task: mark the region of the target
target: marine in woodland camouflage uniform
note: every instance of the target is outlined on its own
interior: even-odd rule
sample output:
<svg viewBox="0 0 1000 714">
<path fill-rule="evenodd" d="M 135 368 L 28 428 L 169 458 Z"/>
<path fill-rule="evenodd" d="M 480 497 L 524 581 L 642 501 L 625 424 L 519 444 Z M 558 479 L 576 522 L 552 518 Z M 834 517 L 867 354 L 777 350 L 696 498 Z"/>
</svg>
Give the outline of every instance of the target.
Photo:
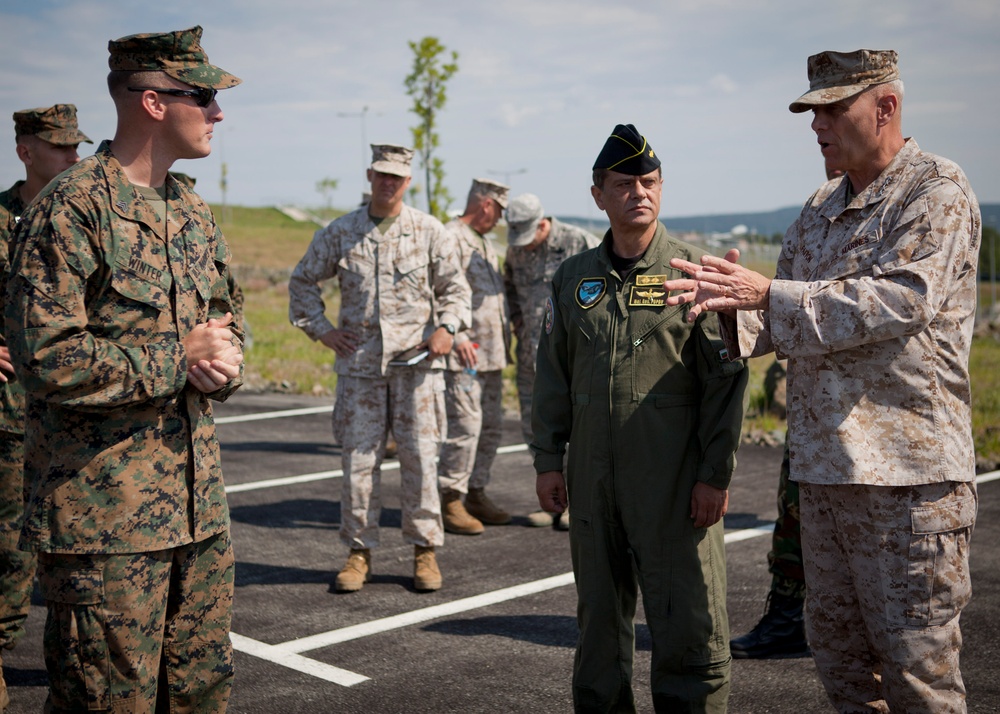
<svg viewBox="0 0 1000 714">
<path fill-rule="evenodd" d="M 839 711 L 965 712 L 965 690 L 958 663 L 961 640 L 959 617 L 971 594 L 968 553 L 977 507 L 968 364 L 976 300 L 976 271 L 981 234 L 979 205 L 962 170 L 949 160 L 921 151 L 913 139 L 904 139 L 901 127 L 902 89 L 894 51 L 859 50 L 851 53 L 823 52 L 808 59 L 810 90 L 789 107 L 794 112 L 814 111 L 812 124 L 828 166 L 845 170 L 847 177 L 822 185 L 787 232 L 774 281 L 720 259 L 706 260 L 713 272 L 679 264 L 697 279 L 697 292 L 677 298 L 697 302 L 692 314 L 703 308 L 740 311 L 723 322 L 732 352 L 754 357 L 773 350 L 787 359 L 791 472 L 800 484 L 807 632 L 818 669 L 832 703 Z M 667 287 L 690 290 L 693 281 L 677 281 Z"/>
<path fill-rule="evenodd" d="M 28 613 L 35 569 L 35 555 L 16 548 L 23 515 L 24 405 L 24 389 L 8 369 L 9 354 L 4 337 L 0 334 L 0 472 L 0 650 L 11 648 L 23 634 L 23 623 Z M 11 241 L 15 228 L 28 204 L 47 183 L 79 160 L 77 148 L 81 142 L 93 142 L 78 129 L 75 105 L 59 104 L 49 107 L 24 110 L 13 113 L 18 157 L 25 163 L 26 177 L 0 193 L 0 305 L 5 293 L 13 248 Z M 7 698 L 5 683 L 0 669 L 0 712 L 6 706 Z"/>
<path fill-rule="evenodd" d="M 228 326 L 233 308 L 225 279 L 230 253 L 207 205 L 166 172 L 173 159 L 207 156 L 212 124 L 223 119 L 214 93 L 241 80 L 210 64 L 200 45 L 201 27 L 183 31 L 131 36 L 110 42 L 108 85 L 120 120 L 115 137 L 48 186 L 22 217 L 6 297 L 6 330 L 17 375 L 27 393 L 25 485 L 28 496 L 20 546 L 38 552 L 38 577 L 48 611 L 44 642 L 50 689 L 45 711 L 154 710 L 225 711 L 233 676 L 230 628 L 234 566 L 219 450 L 209 399 L 223 400 L 238 386 L 242 371 L 240 339 Z M 151 144 L 162 150 L 153 158 Z"/>
<path fill-rule="evenodd" d="M 517 371 L 516 381 L 519 397 L 522 431 L 526 443 L 531 443 L 531 402 L 537 349 L 543 322 L 543 306 L 549 294 L 551 280 L 557 269 L 567 257 L 598 246 L 601 242 L 598 237 L 578 227 L 564 223 L 553 217 L 546 217 L 540 201 L 534 194 L 522 194 L 512 199 L 507 215 L 508 229 L 508 247 L 504 267 L 504 284 L 514 333 L 517 339 L 516 353 Z"/>
<path fill-rule="evenodd" d="M 459 263 L 456 242 L 436 218 L 401 203 L 410 179 L 411 149 L 393 145 L 373 145 L 373 163 L 368 175 L 373 184 L 372 201 L 317 231 L 309 248 L 292 273 L 289 288 L 291 322 L 336 352 L 335 370 L 338 376 L 333 419 L 334 436 L 342 447 L 343 475 L 340 539 L 352 550 L 335 586 L 341 591 L 357 591 L 370 576 L 370 549 L 379 545 L 380 469 L 389 428 L 397 443 L 402 485 L 402 527 L 404 540 L 415 545 L 415 579 L 418 589 L 438 589 L 441 575 L 426 581 L 416 576 L 419 563 L 433 557 L 433 548 L 443 543 L 436 460 L 445 423 L 442 368 L 456 332 L 470 323 L 470 290 Z M 320 282 L 337 276 L 340 287 L 339 328 L 327 320 Z M 393 357 L 420 344 L 429 347 L 430 357 L 412 366 L 389 366 Z"/>
<path fill-rule="evenodd" d="M 470 328 L 457 332 L 453 349 L 447 356 L 447 368 L 444 375 L 446 388 L 447 437 L 442 445 L 438 469 L 445 529 L 453 533 L 474 534 L 482 532 L 483 524 L 502 525 L 511 521 L 511 515 L 496 506 L 484 492 L 502 435 L 502 370 L 510 361 L 511 338 L 505 293 L 497 255 L 491 240 L 485 236 L 497 223 L 507 205 L 509 187 L 487 179 L 475 179 L 470 190 L 464 215 L 449 222 L 444 228 L 453 236 L 460 262 L 472 292 L 472 319 Z M 463 509 L 460 499 L 463 494 L 468 494 Z"/>
<path fill-rule="evenodd" d="M 683 311 L 667 306 L 662 283 L 674 271 L 667 263 L 674 255 L 697 259 L 701 252 L 670 237 L 658 219 L 662 186 L 659 158 L 632 125 L 617 125 L 595 162 L 593 196 L 612 224 L 601 246 L 569 258 L 557 269 L 545 307 L 533 399 L 533 452 L 540 506 L 549 513 L 571 506 L 569 535 L 578 597 L 577 617 L 580 631 L 572 681 L 576 712 L 635 711 L 632 687 L 634 620 L 640 590 L 653 645 L 649 680 L 655 709 L 666 712 L 725 712 L 729 691 L 730 663 L 723 522 L 741 429 L 747 372 L 742 363 L 726 360 L 715 315 L 706 315 L 692 325 L 683 320 Z"/>
</svg>

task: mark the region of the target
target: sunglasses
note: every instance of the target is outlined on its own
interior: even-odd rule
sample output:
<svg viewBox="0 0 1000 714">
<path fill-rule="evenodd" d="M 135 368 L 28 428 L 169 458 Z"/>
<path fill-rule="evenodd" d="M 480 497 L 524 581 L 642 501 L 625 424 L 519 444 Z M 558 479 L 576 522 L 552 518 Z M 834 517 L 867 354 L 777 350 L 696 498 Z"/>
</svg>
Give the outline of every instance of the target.
<svg viewBox="0 0 1000 714">
<path fill-rule="evenodd" d="M 153 91 L 159 94 L 164 94 L 173 96 L 190 97 L 195 99 L 197 106 L 207 108 L 215 100 L 218 90 L 213 88 L 197 88 L 189 90 L 170 88 L 129 87 L 128 91 L 135 92 Z"/>
</svg>

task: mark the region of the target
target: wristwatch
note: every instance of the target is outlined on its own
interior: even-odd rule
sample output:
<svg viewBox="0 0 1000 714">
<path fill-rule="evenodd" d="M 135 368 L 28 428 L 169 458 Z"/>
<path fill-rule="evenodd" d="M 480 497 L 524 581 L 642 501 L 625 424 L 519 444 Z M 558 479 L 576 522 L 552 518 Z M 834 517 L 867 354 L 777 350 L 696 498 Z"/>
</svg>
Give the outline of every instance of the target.
<svg viewBox="0 0 1000 714">
<path fill-rule="evenodd" d="M 449 323 L 442 323 L 439 327 L 444 328 L 449 334 L 453 336 L 456 334 L 456 330 L 455 326 Z"/>
</svg>

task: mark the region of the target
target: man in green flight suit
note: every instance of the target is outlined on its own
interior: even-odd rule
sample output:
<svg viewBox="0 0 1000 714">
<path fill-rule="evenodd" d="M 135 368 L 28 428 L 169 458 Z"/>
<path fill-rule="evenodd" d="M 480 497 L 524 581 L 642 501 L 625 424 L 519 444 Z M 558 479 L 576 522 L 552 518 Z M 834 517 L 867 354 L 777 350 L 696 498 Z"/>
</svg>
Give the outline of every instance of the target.
<svg viewBox="0 0 1000 714">
<path fill-rule="evenodd" d="M 545 310 L 533 395 L 533 449 L 540 506 L 558 514 L 571 504 L 570 540 L 578 597 L 579 638 L 574 668 L 573 692 L 576 711 L 634 711 L 631 681 L 634 646 L 634 616 L 640 588 L 653 643 L 651 690 L 657 712 L 724 712 L 727 706 L 730 666 L 723 525 L 741 426 L 747 373 L 742 362 L 729 362 L 714 319 L 685 323 L 683 312 L 667 306 L 663 281 L 675 274 L 668 261 L 677 255 L 699 260 L 702 251 L 671 238 L 658 220 L 662 186 L 661 162 L 633 125 L 617 125 L 595 161 L 592 194 L 598 207 L 606 212 L 611 226 L 601 246 L 568 258 L 556 272 Z M 567 470 L 561 471 L 569 441 Z"/>
</svg>

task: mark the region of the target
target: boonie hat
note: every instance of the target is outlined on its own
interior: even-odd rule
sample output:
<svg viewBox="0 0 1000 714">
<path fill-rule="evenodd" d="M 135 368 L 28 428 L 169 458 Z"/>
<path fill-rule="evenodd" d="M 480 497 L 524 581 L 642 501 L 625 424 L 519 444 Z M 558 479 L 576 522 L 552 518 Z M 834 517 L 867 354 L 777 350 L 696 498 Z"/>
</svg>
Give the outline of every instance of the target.
<svg viewBox="0 0 1000 714">
<path fill-rule="evenodd" d="M 536 195 L 529 193 L 524 193 L 512 199 L 506 210 L 506 216 L 508 227 L 508 245 L 516 247 L 522 247 L 531 243 L 534 239 L 537 226 L 544 216 L 544 211 L 540 200 Z"/>
<path fill-rule="evenodd" d="M 411 176 L 411 163 L 414 153 L 412 149 L 400 145 L 384 144 L 371 144 L 372 160 L 371 169 L 383 173 L 406 177 Z"/>
<path fill-rule="evenodd" d="M 825 51 L 809 57 L 807 63 L 810 90 L 788 106 L 792 113 L 808 112 L 813 106 L 834 103 L 859 93 L 871 86 L 890 82 L 900 78 L 897 64 L 898 56 L 897 51 L 860 49 L 852 52 Z"/>
<path fill-rule="evenodd" d="M 67 146 L 94 142 L 79 130 L 77 122 L 77 110 L 74 104 L 57 104 L 50 107 L 21 110 L 13 113 L 16 137 L 33 135 L 56 146 Z"/>
<path fill-rule="evenodd" d="M 606 141 L 593 166 L 594 170 L 601 169 L 610 170 L 627 175 L 640 176 L 652 172 L 661 166 L 661 162 L 644 137 L 640 135 L 635 126 L 618 124 Z"/>
<path fill-rule="evenodd" d="M 470 196 L 482 196 L 492 199 L 498 203 L 502 209 L 507 209 L 508 201 L 509 187 L 493 180 L 481 178 L 473 179 L 472 186 L 470 190 Z"/>
<path fill-rule="evenodd" d="M 190 29 L 164 33 L 137 34 L 109 41 L 109 68 L 114 71 L 160 71 L 177 80 L 196 87 L 218 89 L 227 89 L 240 84 L 242 80 L 218 67 L 210 64 L 207 55 L 201 46 L 202 26 L 196 26 Z"/>
</svg>

